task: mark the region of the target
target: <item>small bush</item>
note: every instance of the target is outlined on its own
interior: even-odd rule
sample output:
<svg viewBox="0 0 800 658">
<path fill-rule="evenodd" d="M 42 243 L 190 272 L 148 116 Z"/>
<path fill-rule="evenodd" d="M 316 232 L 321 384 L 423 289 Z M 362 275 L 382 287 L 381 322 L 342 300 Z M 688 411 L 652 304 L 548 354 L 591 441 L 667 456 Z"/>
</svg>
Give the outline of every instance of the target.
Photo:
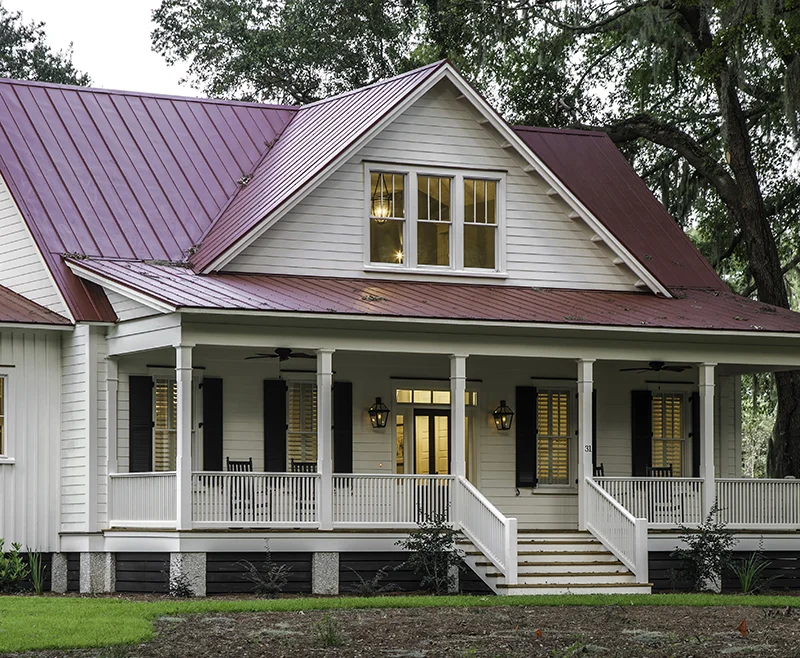
<svg viewBox="0 0 800 658">
<path fill-rule="evenodd" d="M 315 629 L 318 640 L 322 647 L 329 648 L 343 646 L 346 642 L 346 637 L 340 629 L 337 621 L 330 614 L 326 614 L 321 621 L 316 624 Z"/>
<path fill-rule="evenodd" d="M 741 559 L 737 562 L 731 565 L 731 569 L 738 579 L 742 593 L 747 595 L 759 593 L 775 580 L 775 577 L 766 577 L 765 572 L 769 567 L 771 563 L 763 558 L 763 536 L 760 540 L 758 550 L 754 552 L 747 558 Z"/>
<path fill-rule="evenodd" d="M 47 567 L 44 563 L 42 554 L 33 552 L 28 549 L 27 554 L 30 574 L 30 579 L 34 589 L 34 592 L 38 595 L 43 595 L 45 575 Z"/>
<path fill-rule="evenodd" d="M 177 573 L 177 574 L 169 576 L 169 584 L 168 595 L 175 598 L 191 598 L 196 595 L 189 582 L 188 576 L 184 573 Z"/>
<path fill-rule="evenodd" d="M 261 571 L 252 563 L 245 560 L 236 563 L 245 569 L 242 578 L 252 583 L 254 594 L 266 598 L 275 598 L 283 589 L 288 581 L 288 577 L 291 567 L 276 564 L 272 559 L 268 541 L 265 545 L 266 554 Z"/>
<path fill-rule="evenodd" d="M 731 532 L 725 529 L 725 524 L 717 519 L 719 508 L 715 502 L 704 521 L 695 530 L 681 524 L 682 533 L 679 538 L 686 543 L 687 548 L 678 548 L 670 555 L 681 560 L 682 564 L 679 575 L 691 583 L 694 591 L 714 589 L 713 584 L 720 582 L 723 571 L 731 564 L 732 554 L 731 550 L 736 541 Z"/>
<path fill-rule="evenodd" d="M 0 538 L 0 593 L 6 593 L 18 591 L 22 588 L 24 582 L 30 574 L 30 569 L 26 564 L 21 552 L 21 545 L 17 543 L 13 543 L 10 551 L 6 552 L 4 548 L 4 540 Z"/>
<path fill-rule="evenodd" d="M 418 523 L 418 529 L 409 534 L 408 538 L 396 543 L 411 553 L 405 564 L 421 577 L 421 585 L 436 594 L 445 594 L 455 589 L 456 583 L 454 573 L 462 567 L 463 553 L 455 546 L 457 534 L 447 523 L 444 514 L 436 513 Z"/>
<path fill-rule="evenodd" d="M 389 567 L 384 567 L 378 570 L 373 578 L 369 579 L 364 579 L 354 568 L 346 567 L 355 574 L 359 582 L 351 584 L 351 591 L 359 596 L 369 597 L 398 590 L 398 586 L 394 583 L 383 583 L 382 581 L 386 578 Z"/>
</svg>

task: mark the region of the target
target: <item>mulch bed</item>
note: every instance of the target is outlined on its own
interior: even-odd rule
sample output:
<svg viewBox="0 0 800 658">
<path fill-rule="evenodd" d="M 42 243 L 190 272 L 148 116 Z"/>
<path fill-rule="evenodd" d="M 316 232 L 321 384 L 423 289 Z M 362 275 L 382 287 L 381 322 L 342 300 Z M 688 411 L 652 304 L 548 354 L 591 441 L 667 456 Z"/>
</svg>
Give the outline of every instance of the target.
<svg viewBox="0 0 800 658">
<path fill-rule="evenodd" d="M 157 620 L 158 636 L 151 642 L 136 646 L 73 652 L 42 652 L 34 655 L 108 658 L 149 657 L 202 658 L 216 656 L 236 658 L 264 657 L 277 658 L 336 657 L 437 658 L 507 658 L 592 656 L 621 658 L 662 657 L 750 656 L 795 658 L 800 655 L 800 610 L 733 607 L 514 607 L 313 611 L 303 612 L 211 614 L 192 617 L 170 617 Z M 746 619 L 747 635 L 736 629 Z"/>
</svg>

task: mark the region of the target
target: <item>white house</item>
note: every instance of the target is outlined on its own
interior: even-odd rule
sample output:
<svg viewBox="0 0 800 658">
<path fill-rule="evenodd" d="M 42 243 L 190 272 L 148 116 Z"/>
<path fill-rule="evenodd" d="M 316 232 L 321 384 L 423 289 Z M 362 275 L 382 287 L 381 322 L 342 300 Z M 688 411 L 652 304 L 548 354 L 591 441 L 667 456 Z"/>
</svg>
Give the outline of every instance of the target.
<svg viewBox="0 0 800 658">
<path fill-rule="evenodd" d="M 510 126 L 447 62 L 439 63 L 301 108 L 191 99 L 3 80 L 0 88 L 0 536 L 52 555 L 53 590 L 155 590 L 183 573 L 198 593 L 225 591 L 237 559 L 268 546 L 278 558 L 293 561 L 297 590 L 335 593 L 353 566 L 398 559 L 396 541 L 430 513 L 440 513 L 464 532 L 471 569 L 495 592 L 643 592 L 662 582 L 662 556 L 674 546 L 678 524 L 698 524 L 716 499 L 747 550 L 763 535 L 769 551 L 795 551 L 800 519 L 800 482 L 741 478 L 740 374 L 800 367 L 800 315 L 731 294 L 604 134 Z"/>
</svg>

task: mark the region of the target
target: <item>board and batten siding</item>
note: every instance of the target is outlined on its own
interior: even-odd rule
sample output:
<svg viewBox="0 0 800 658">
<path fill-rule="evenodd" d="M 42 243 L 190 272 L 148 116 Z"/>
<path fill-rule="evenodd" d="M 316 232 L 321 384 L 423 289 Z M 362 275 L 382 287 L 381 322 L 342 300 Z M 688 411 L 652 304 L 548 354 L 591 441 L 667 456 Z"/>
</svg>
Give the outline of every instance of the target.
<svg viewBox="0 0 800 658">
<path fill-rule="evenodd" d="M 0 284 L 51 310 L 64 316 L 69 317 L 65 304 L 24 220 L 2 176 L 0 176 L 0 247 Z"/>
<path fill-rule="evenodd" d="M 60 406 L 61 387 L 60 374 L 61 369 L 60 350 L 61 332 L 49 331 L 0 331 L 0 361 L 8 372 L 6 456 L 15 462 L 0 464 L 0 535 L 6 543 L 17 542 L 36 551 L 58 551 L 59 509 L 59 437 L 61 421 Z"/>
<path fill-rule="evenodd" d="M 636 278 L 628 269 L 613 264 L 613 256 L 607 248 L 591 241 L 592 233 L 580 222 L 569 219 L 566 203 L 546 194 L 547 186 L 535 175 L 524 172 L 521 158 L 500 146 L 496 138 L 473 117 L 448 83 L 441 83 L 412 105 L 290 211 L 223 268 L 227 271 L 378 278 L 424 278 L 428 280 L 450 280 L 447 275 L 383 274 L 364 270 L 364 162 L 407 162 L 439 167 L 486 169 L 506 172 L 506 283 L 511 285 L 633 291 Z"/>
</svg>

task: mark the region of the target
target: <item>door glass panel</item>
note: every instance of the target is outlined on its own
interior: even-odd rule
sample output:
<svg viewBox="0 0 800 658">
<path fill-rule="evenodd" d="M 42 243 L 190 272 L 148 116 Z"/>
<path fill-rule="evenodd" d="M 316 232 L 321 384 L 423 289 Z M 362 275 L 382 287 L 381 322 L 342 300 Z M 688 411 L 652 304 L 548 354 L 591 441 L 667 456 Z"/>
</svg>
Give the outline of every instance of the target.
<svg viewBox="0 0 800 658">
<path fill-rule="evenodd" d="M 430 443 L 429 418 L 427 415 L 415 416 L 415 450 L 416 474 L 429 474 L 430 470 Z"/>
<path fill-rule="evenodd" d="M 449 418 L 445 416 L 434 416 L 435 449 L 436 453 L 436 470 L 437 474 L 448 474 L 449 470 L 448 438 L 449 430 Z"/>
<path fill-rule="evenodd" d="M 401 413 L 396 416 L 396 473 L 401 474 L 405 473 L 405 448 L 404 425 L 404 417 Z"/>
</svg>

